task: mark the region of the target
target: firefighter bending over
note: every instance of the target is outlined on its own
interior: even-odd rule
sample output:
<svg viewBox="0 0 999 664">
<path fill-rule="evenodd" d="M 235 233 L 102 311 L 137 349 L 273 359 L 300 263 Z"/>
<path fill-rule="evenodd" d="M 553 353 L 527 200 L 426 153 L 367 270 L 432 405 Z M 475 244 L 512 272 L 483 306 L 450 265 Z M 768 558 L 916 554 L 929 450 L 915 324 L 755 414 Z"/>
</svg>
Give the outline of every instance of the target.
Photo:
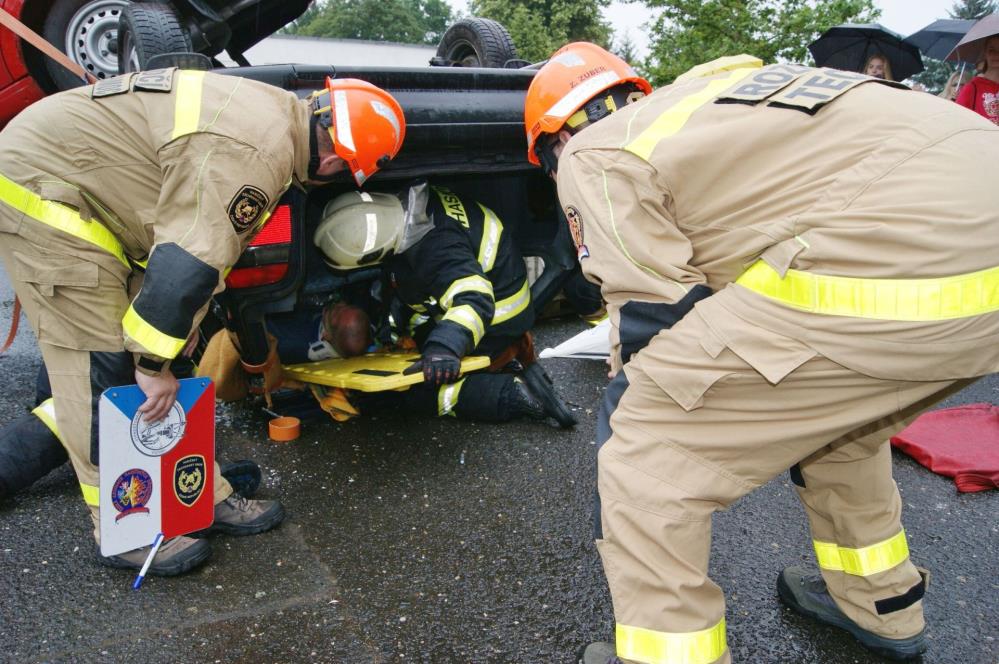
<svg viewBox="0 0 999 664">
<path fill-rule="evenodd" d="M 69 455 L 96 526 L 99 500 L 96 406 L 106 387 L 137 383 L 148 399 L 139 409 L 147 421 L 161 420 L 174 403 L 178 387 L 169 365 L 189 344 L 213 294 L 224 288 L 223 276 L 263 224 L 285 190 L 295 182 L 321 182 L 346 169 L 359 186 L 398 152 L 405 134 L 402 110 L 388 93 L 363 81 L 327 79 L 327 87 L 306 101 L 272 86 L 237 77 L 169 68 L 125 75 L 45 98 L 22 112 L 0 134 L 0 255 L 37 337 L 52 385 L 54 426 Z M 252 501 L 236 494 L 215 468 L 215 530 L 243 536 L 276 527 L 285 512 L 277 501 Z M 207 540 L 179 537 L 163 543 L 149 573 L 180 574 L 202 563 L 211 552 Z M 98 560 L 113 567 L 138 568 L 148 552 L 141 549 Z"/>
<path fill-rule="evenodd" d="M 601 504 L 597 543 L 614 603 L 617 645 L 593 644 L 584 655 L 586 664 L 617 662 L 707 664 L 728 661 L 723 591 L 708 578 L 711 515 L 788 469 L 810 522 L 819 575 L 794 567 L 781 571 L 776 583 L 782 601 L 805 615 L 846 630 L 866 647 L 896 659 L 916 658 L 926 647 L 923 599 L 926 581 L 910 558 L 899 496 L 891 471 L 890 437 L 932 404 L 999 367 L 999 193 L 991 178 L 999 153 L 999 128 L 949 102 L 857 73 L 784 64 L 767 66 L 745 55 L 702 65 L 655 93 L 624 61 L 594 45 L 576 42 L 561 49 L 537 72 L 526 97 L 525 123 L 531 159 L 554 175 L 583 271 L 600 286 L 612 320 L 613 378 L 599 420 L 598 487 Z"/>
</svg>

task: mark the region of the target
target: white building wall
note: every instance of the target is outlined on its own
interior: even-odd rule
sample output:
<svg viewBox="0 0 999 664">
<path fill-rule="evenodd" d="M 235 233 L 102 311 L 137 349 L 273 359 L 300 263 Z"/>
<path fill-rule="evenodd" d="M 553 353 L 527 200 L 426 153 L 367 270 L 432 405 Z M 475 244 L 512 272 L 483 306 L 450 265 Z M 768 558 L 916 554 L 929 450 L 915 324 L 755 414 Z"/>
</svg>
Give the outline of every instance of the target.
<svg viewBox="0 0 999 664">
<path fill-rule="evenodd" d="M 286 35 L 276 35 L 264 39 L 246 52 L 245 56 L 251 65 L 284 64 L 307 64 L 326 65 L 415 67 L 428 66 L 429 60 L 436 54 L 436 46 L 430 46 L 361 40 L 335 39 Z M 224 53 L 217 58 L 229 66 L 236 64 Z"/>
</svg>

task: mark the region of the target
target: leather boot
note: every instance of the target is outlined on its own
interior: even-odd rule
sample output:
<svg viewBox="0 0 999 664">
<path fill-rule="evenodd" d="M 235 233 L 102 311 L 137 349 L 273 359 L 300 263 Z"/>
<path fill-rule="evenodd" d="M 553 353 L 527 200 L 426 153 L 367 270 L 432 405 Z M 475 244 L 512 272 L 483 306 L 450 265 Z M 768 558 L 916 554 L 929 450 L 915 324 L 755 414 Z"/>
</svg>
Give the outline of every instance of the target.
<svg viewBox="0 0 999 664">
<path fill-rule="evenodd" d="M 805 616 L 847 631 L 866 648 L 884 657 L 896 660 L 906 660 L 916 658 L 926 650 L 925 629 L 914 636 L 903 639 L 893 639 L 878 635 L 862 628 L 844 614 L 827 590 L 826 583 L 819 573 L 810 573 L 800 567 L 788 567 L 781 572 L 777 580 L 778 595 L 786 605 Z"/>
<path fill-rule="evenodd" d="M 185 537 L 175 537 L 162 543 L 147 573 L 148 575 L 173 576 L 185 573 L 204 563 L 211 556 L 211 547 L 207 541 Z M 115 568 L 140 570 L 148 555 L 151 547 L 148 546 L 111 556 L 101 556 L 99 544 L 97 545 L 96 556 L 99 563 L 106 566 Z"/>
<path fill-rule="evenodd" d="M 555 419 L 562 428 L 569 428 L 577 424 L 577 420 L 568 407 L 561 399 L 556 392 L 552 381 L 540 364 L 535 362 L 526 368 L 523 373 L 523 378 L 535 398 L 543 407 L 546 415 Z"/>
<path fill-rule="evenodd" d="M 214 506 L 214 524 L 205 532 L 210 533 L 222 533 L 237 536 L 243 536 L 256 534 L 268 531 L 281 523 L 284 517 L 284 509 L 280 502 L 269 500 L 251 500 L 234 493 L 228 498 Z"/>
</svg>

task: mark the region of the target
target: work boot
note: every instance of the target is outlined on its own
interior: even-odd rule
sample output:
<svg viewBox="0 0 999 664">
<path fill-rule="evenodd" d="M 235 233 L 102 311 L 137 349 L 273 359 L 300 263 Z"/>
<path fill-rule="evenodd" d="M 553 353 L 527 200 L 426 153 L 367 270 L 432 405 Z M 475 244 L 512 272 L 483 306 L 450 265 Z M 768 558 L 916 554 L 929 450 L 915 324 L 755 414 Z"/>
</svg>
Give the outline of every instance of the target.
<svg viewBox="0 0 999 664">
<path fill-rule="evenodd" d="M 230 484 L 235 492 L 246 498 L 252 498 L 256 493 L 263 478 L 258 464 L 251 460 L 237 460 L 229 462 L 219 462 L 220 473 Z"/>
<path fill-rule="evenodd" d="M 616 649 L 614 644 L 606 642 L 595 642 L 586 647 L 578 664 L 625 664 L 625 662 L 616 656 Z"/>
<path fill-rule="evenodd" d="M 779 597 L 786 605 L 805 616 L 842 629 L 848 632 L 866 648 L 884 657 L 896 660 L 906 660 L 916 658 L 926 650 L 925 630 L 912 637 L 901 639 L 893 639 L 878 635 L 862 628 L 844 614 L 827 590 L 826 584 L 821 575 L 798 567 L 788 567 L 781 572 L 777 580 L 777 586 Z"/>
<path fill-rule="evenodd" d="M 185 573 L 204 563 L 211 556 L 211 547 L 207 541 L 182 536 L 165 540 L 161 545 L 148 570 L 146 575 L 173 576 Z M 124 569 L 140 570 L 147 558 L 151 547 L 147 546 L 112 556 L 103 556 L 100 552 L 100 548 L 97 544 L 96 555 L 99 563 L 109 567 Z"/>
<path fill-rule="evenodd" d="M 523 378 L 536 400 L 543 407 L 545 415 L 555 419 L 562 428 L 569 428 L 577 424 L 577 420 L 565 404 L 559 397 L 554 388 L 553 382 L 541 366 L 536 362 L 525 368 Z"/>
<path fill-rule="evenodd" d="M 280 502 L 269 500 L 251 500 L 234 493 L 228 498 L 214 506 L 214 524 L 203 533 L 222 533 L 237 536 L 243 536 L 256 534 L 268 531 L 281 523 L 284 517 L 284 509 Z"/>
<path fill-rule="evenodd" d="M 521 378 L 517 377 L 512 380 L 512 385 L 509 389 L 509 412 L 515 417 L 526 417 L 534 419 L 545 419 L 547 415 L 544 408 Z"/>
</svg>

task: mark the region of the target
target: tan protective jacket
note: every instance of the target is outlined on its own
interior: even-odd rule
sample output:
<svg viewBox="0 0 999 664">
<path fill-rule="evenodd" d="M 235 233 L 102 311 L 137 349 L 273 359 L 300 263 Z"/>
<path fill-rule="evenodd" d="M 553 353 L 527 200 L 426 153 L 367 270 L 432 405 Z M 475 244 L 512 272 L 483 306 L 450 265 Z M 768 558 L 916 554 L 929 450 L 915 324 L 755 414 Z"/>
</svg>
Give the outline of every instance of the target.
<svg viewBox="0 0 999 664">
<path fill-rule="evenodd" d="M 124 347 L 154 364 L 175 357 L 203 313 L 212 294 L 224 289 L 224 276 L 295 178 L 306 179 L 309 159 L 309 114 L 307 105 L 292 93 L 247 79 L 210 73 L 167 69 L 125 75 L 43 99 L 17 116 L 0 135 L 0 200 L 24 214 L 0 216 L 0 231 L 25 234 L 42 222 L 78 237 L 79 254 L 121 275 L 124 285 L 131 271 L 145 265 L 143 285 L 123 318 Z"/>
<path fill-rule="evenodd" d="M 586 277 L 601 285 L 613 323 L 612 346 L 616 352 L 634 322 L 626 313 L 652 303 L 676 304 L 701 283 L 715 292 L 695 305 L 723 342 L 774 384 L 817 352 L 860 373 L 886 379 L 939 380 L 976 376 L 999 370 L 999 216 L 999 189 L 994 183 L 999 154 L 999 128 L 970 112 L 932 96 L 881 85 L 859 74 L 775 64 L 764 68 L 736 69 L 668 86 L 581 131 L 569 142 L 559 162 L 558 188 Z M 699 398 L 698 386 L 690 386 L 689 403 Z"/>
</svg>

